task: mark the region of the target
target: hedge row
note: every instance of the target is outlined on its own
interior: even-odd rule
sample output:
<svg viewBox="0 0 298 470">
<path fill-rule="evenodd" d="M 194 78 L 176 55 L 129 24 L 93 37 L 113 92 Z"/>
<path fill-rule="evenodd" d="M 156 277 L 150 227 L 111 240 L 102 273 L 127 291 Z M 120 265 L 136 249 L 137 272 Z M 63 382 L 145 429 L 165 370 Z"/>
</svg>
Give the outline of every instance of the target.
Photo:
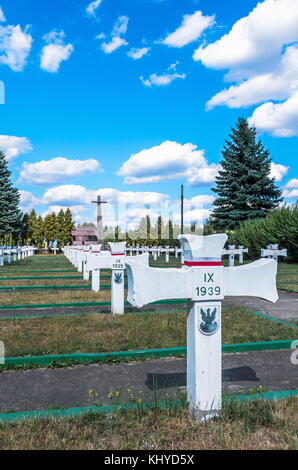
<svg viewBox="0 0 298 470">
<path fill-rule="evenodd" d="M 259 258 L 260 254 L 261 248 L 265 248 L 269 244 L 278 244 L 280 249 L 286 248 L 288 255 L 286 261 L 291 262 L 298 262 L 298 203 L 290 206 L 285 205 L 273 211 L 263 219 L 247 220 L 239 229 L 234 232 L 229 234 L 229 243 L 237 245 L 242 245 L 249 249 L 249 255 L 253 258 Z"/>
</svg>

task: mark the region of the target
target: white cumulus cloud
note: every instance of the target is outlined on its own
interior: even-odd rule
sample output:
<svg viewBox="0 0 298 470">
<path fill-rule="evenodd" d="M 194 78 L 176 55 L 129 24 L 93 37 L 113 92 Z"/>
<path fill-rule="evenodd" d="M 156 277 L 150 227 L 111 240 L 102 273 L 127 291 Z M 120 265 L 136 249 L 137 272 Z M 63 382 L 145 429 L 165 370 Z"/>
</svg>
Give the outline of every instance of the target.
<svg viewBox="0 0 298 470">
<path fill-rule="evenodd" d="M 248 120 L 250 124 L 255 126 L 259 132 L 267 132 L 272 135 L 278 137 L 290 137 L 298 135 L 298 90 L 287 100 L 281 103 L 267 102 L 256 108 L 252 115 Z"/>
<path fill-rule="evenodd" d="M 0 135 L 0 148 L 5 155 L 7 160 L 9 161 L 14 158 L 17 157 L 21 154 L 27 153 L 32 150 L 31 142 L 25 137 L 21 137 L 4 135 Z"/>
<path fill-rule="evenodd" d="M 158 146 L 143 150 L 136 154 L 134 154 L 123 164 L 117 174 L 124 177 L 127 184 L 156 183 L 167 180 L 185 178 L 192 187 L 200 184 L 207 184 L 213 182 L 220 166 L 215 164 L 209 165 L 204 156 L 204 150 L 198 150 L 196 145 L 189 143 L 183 145 L 179 143 L 170 141 L 166 141 Z"/>
<path fill-rule="evenodd" d="M 281 181 L 283 177 L 287 174 L 289 168 L 290 167 L 279 164 L 275 164 L 273 161 L 271 164 L 271 170 L 269 175 L 271 178 L 275 178 L 276 181 Z"/>
<path fill-rule="evenodd" d="M 263 102 L 271 99 L 280 101 L 288 98 L 298 87 L 298 46 L 294 45 L 288 47 L 285 51 L 280 63 L 276 68 L 267 73 L 258 74 L 239 84 L 223 90 L 211 98 L 207 104 L 207 110 L 219 105 L 224 105 L 233 108 L 237 108 Z"/>
<path fill-rule="evenodd" d="M 133 48 L 128 52 L 127 53 L 128 56 L 135 60 L 137 60 L 148 54 L 148 53 L 150 50 L 150 48 L 149 47 L 146 47 L 142 48 Z"/>
<path fill-rule="evenodd" d="M 73 177 L 80 175 L 86 172 L 95 172 L 102 171 L 101 167 L 98 161 L 94 159 L 80 160 L 72 160 L 60 157 L 46 161 L 44 160 L 34 163 L 24 162 L 20 174 L 20 179 L 35 184 L 48 184 L 60 182 Z"/>
<path fill-rule="evenodd" d="M 290 180 L 289 181 L 285 186 L 287 188 L 298 188 L 298 179 L 296 178 L 294 178 Z"/>
<path fill-rule="evenodd" d="M 247 16 L 240 19 L 235 23 L 229 32 L 213 43 L 200 46 L 194 53 L 193 58 L 207 67 L 215 69 L 229 69 L 224 78 L 226 82 L 235 82 L 235 84 L 216 93 L 206 104 L 207 111 L 219 105 L 237 108 L 259 104 L 249 120 L 256 127 L 259 132 L 265 132 L 278 137 L 289 137 L 298 135 L 298 120 L 297 101 L 298 79 L 298 0 L 263 0 Z"/>
<path fill-rule="evenodd" d="M 235 23 L 229 33 L 224 35 L 218 40 L 213 43 L 206 45 L 202 45 L 194 52 L 194 59 L 202 62 L 205 66 L 217 69 L 226 69 L 246 65 L 261 59 L 280 55 L 284 44 L 288 44 L 297 40 L 298 36 L 297 24 L 298 24 L 298 0 L 265 0 L 258 3 L 248 16 L 242 18 Z"/>
<path fill-rule="evenodd" d="M 164 74 L 158 75 L 154 73 L 149 76 L 150 77 L 146 79 L 142 76 L 141 75 L 140 79 L 144 85 L 148 87 L 152 87 L 152 85 L 157 86 L 164 86 L 168 85 L 172 82 L 177 79 L 184 79 L 186 78 L 186 74 L 180 74 L 176 72 L 176 68 L 179 63 L 180 62 L 176 62 L 176 63 L 170 65 L 167 70 Z"/>
<path fill-rule="evenodd" d="M 95 0 L 88 5 L 86 9 L 87 15 L 90 16 L 96 17 L 96 11 L 102 2 L 102 0 Z"/>
<path fill-rule="evenodd" d="M 128 44 L 125 39 L 117 36 L 114 36 L 111 41 L 107 43 L 108 42 L 103 42 L 101 46 L 101 49 L 107 54 L 109 54 L 120 48 L 122 46 L 124 46 Z"/>
<path fill-rule="evenodd" d="M 0 26 L 0 64 L 4 64 L 9 66 L 13 71 L 18 72 L 23 70 L 27 62 L 27 58 L 30 52 L 33 40 L 31 35 L 28 31 L 29 28 L 27 26 L 23 31 L 19 25 L 15 26 L 11 25 L 4 26 Z"/>
<path fill-rule="evenodd" d="M 28 191 L 21 190 L 19 191 L 20 195 L 20 207 L 21 211 L 25 213 L 30 211 L 39 204 L 40 201 L 30 192 Z"/>
<path fill-rule="evenodd" d="M 182 22 L 181 26 L 176 29 L 173 33 L 169 34 L 166 38 L 161 41 L 164 44 L 172 47 L 176 47 L 180 48 L 198 39 L 204 30 L 214 24 L 214 16 L 203 16 L 201 11 L 197 11 L 190 15 L 185 15 Z"/>
<path fill-rule="evenodd" d="M 65 35 L 63 31 L 59 32 L 53 31 L 44 36 L 44 40 L 49 44 L 43 47 L 41 54 L 40 65 L 41 69 L 51 73 L 58 72 L 61 62 L 68 60 L 74 49 L 72 44 L 65 45 L 63 41 Z"/>
<path fill-rule="evenodd" d="M 288 181 L 288 182 L 285 186 L 285 188 L 282 195 L 283 195 L 284 198 L 290 199 L 294 198 L 298 198 L 298 179 L 296 178 L 292 178 L 292 179 Z"/>
<path fill-rule="evenodd" d="M 6 22 L 6 20 L 5 16 L 1 7 L 0 8 L 0 22 Z"/>
<path fill-rule="evenodd" d="M 102 199 L 107 201 L 110 203 L 116 203 L 121 198 L 128 204 L 133 204 L 137 203 L 146 205 L 163 203 L 170 197 L 165 194 L 154 192 L 147 192 L 121 191 L 111 188 L 101 188 L 97 190 L 91 190 L 79 185 L 61 185 L 48 189 L 44 194 L 42 201 L 43 204 L 71 206 L 89 204 L 94 200 L 96 200 L 97 194 L 101 195 Z"/>
<path fill-rule="evenodd" d="M 101 45 L 101 49 L 107 54 L 109 54 L 113 52 L 122 46 L 128 45 L 128 44 L 125 39 L 120 36 L 124 34 L 128 31 L 127 30 L 129 19 L 127 16 L 122 16 L 117 19 L 117 20 L 113 28 L 111 35 L 112 38 L 110 42 L 103 42 Z M 98 39 L 102 36 L 98 34 L 97 39 Z"/>
</svg>

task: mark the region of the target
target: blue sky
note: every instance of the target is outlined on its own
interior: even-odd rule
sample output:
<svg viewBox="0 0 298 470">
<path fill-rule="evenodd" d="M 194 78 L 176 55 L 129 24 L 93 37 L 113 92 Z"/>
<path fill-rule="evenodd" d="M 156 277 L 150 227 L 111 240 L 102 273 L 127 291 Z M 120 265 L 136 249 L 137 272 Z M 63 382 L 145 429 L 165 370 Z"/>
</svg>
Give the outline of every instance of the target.
<svg viewBox="0 0 298 470">
<path fill-rule="evenodd" d="M 272 172 L 288 203 L 294 203 L 298 197 L 297 145 L 298 125 L 298 0 L 266 0 L 262 1 L 208 0 L 55 0 L 39 2 L 35 0 L 0 0 L 0 79 L 5 85 L 5 102 L 0 107 L 1 118 L 0 145 L 7 155 L 14 182 L 21 191 L 21 208 L 26 211 L 34 207 L 41 215 L 70 206 L 78 223 L 94 218 L 94 207 L 89 203 L 99 192 L 110 204 L 105 206 L 105 223 L 116 223 L 114 207 L 118 200 L 121 207 L 127 206 L 126 218 L 131 228 L 148 212 L 153 218 L 161 211 L 165 218 L 170 214 L 178 223 L 180 186 L 184 183 L 186 202 L 186 221 L 197 220 L 200 224 L 209 214 L 214 196 L 211 190 L 220 162 L 223 145 L 239 115 L 249 118 L 273 159 Z"/>
</svg>

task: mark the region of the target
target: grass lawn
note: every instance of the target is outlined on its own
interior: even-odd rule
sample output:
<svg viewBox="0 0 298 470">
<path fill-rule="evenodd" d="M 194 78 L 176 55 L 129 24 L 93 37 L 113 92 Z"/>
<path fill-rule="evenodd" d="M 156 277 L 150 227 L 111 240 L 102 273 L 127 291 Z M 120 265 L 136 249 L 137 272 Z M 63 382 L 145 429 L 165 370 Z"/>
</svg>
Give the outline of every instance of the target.
<svg viewBox="0 0 298 470">
<path fill-rule="evenodd" d="M 76 353 L 93 353 L 186 346 L 186 314 L 183 310 L 174 312 L 129 314 L 123 316 L 98 314 L 48 317 L 25 319 L 0 319 L 0 337 L 5 345 L 7 357 Z M 223 331 L 223 344 L 229 344 L 247 342 L 292 339 L 296 339 L 298 335 L 297 329 L 257 316 L 240 308 L 223 309 L 222 327 Z"/>
<path fill-rule="evenodd" d="M 271 450 L 275 449 L 298 450 L 298 398 L 289 398 L 284 400 L 273 402 L 262 400 L 246 403 L 232 402 L 224 404 L 221 416 L 204 423 L 196 423 L 189 414 L 185 406 L 177 410 L 172 409 L 134 410 L 120 410 L 110 415 L 106 415 L 102 413 L 90 413 L 79 417 L 66 419 L 56 418 L 29 420 L 17 423 L 0 424 L 0 449 L 19 450 L 23 449 L 31 450 L 151 450 L 219 450 Z"/>
<path fill-rule="evenodd" d="M 28 306 L 36 304 L 47 304 L 87 302 L 110 302 L 110 290 L 104 290 L 97 293 L 92 292 L 91 289 L 81 291 L 77 290 L 72 291 L 70 290 L 48 291 L 44 292 L 40 291 L 12 292 L 0 292 L 0 306 L 20 305 L 24 305 Z"/>
</svg>

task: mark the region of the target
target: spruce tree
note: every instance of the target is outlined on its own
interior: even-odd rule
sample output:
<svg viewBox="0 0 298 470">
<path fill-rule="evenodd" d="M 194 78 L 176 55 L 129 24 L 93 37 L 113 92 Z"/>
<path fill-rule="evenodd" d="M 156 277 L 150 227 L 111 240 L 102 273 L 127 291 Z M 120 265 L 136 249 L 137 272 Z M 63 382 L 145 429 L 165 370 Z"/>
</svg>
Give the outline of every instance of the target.
<svg viewBox="0 0 298 470">
<path fill-rule="evenodd" d="M 232 134 L 229 136 L 231 140 L 226 140 L 224 148 L 222 152 L 223 158 L 221 163 L 222 167 L 216 179 L 216 187 L 211 189 L 218 194 L 218 198 L 214 202 L 214 210 L 211 218 L 212 224 L 216 230 L 234 230 L 245 220 L 265 217 L 269 211 L 277 207 L 282 200 L 281 192 L 277 187 L 274 180 L 269 176 L 271 160 L 269 151 L 265 149 L 262 143 L 256 139 L 256 129 L 249 126 L 247 120 L 241 117 L 237 121 L 235 130 L 232 127 Z"/>
<path fill-rule="evenodd" d="M 168 223 L 169 233 L 169 239 L 172 240 L 173 240 L 174 234 L 174 232 L 173 223 L 171 219 L 170 218 Z"/>
<path fill-rule="evenodd" d="M 56 237 L 56 215 L 54 212 L 51 214 L 49 214 L 45 216 L 44 223 L 44 237 L 48 244 L 54 241 Z"/>
<path fill-rule="evenodd" d="M 28 224 L 28 241 L 29 245 L 31 243 L 35 244 L 36 242 L 34 238 L 35 227 L 37 219 L 37 215 L 34 209 L 32 209 L 29 215 Z"/>
<path fill-rule="evenodd" d="M 164 225 L 163 220 L 161 216 L 158 216 L 157 223 L 157 236 L 159 243 L 160 243 L 164 229 Z"/>
<path fill-rule="evenodd" d="M 19 244 L 27 244 L 30 237 L 29 226 L 29 215 L 30 214 L 26 213 L 23 215 L 22 222 L 22 229 L 18 240 Z"/>
<path fill-rule="evenodd" d="M 36 222 L 34 226 L 33 237 L 35 243 L 38 247 L 42 247 L 43 246 L 44 238 L 44 223 L 41 215 L 36 220 Z"/>
<path fill-rule="evenodd" d="M 146 222 L 147 228 L 146 226 L 147 232 L 147 240 L 150 240 L 151 230 L 151 224 L 150 217 L 148 214 L 146 217 Z"/>
<path fill-rule="evenodd" d="M 72 213 L 70 209 L 68 208 L 65 212 L 65 228 L 64 245 L 71 244 L 72 244 L 73 241 L 73 237 L 71 232 L 74 231 L 75 227 L 75 224 L 73 220 L 72 219 Z"/>
<path fill-rule="evenodd" d="M 20 195 L 17 189 L 13 187 L 10 177 L 12 173 L 8 170 L 6 158 L 2 151 L 0 149 L 0 231 L 1 237 L 12 233 L 16 239 L 21 232 L 22 226 L 21 218 L 22 220 L 22 213 L 18 207 L 20 199 Z"/>
<path fill-rule="evenodd" d="M 57 228 L 56 237 L 58 245 L 59 246 L 64 246 L 65 232 L 65 215 L 63 209 L 60 209 L 56 220 L 57 224 L 56 226 Z"/>
</svg>

